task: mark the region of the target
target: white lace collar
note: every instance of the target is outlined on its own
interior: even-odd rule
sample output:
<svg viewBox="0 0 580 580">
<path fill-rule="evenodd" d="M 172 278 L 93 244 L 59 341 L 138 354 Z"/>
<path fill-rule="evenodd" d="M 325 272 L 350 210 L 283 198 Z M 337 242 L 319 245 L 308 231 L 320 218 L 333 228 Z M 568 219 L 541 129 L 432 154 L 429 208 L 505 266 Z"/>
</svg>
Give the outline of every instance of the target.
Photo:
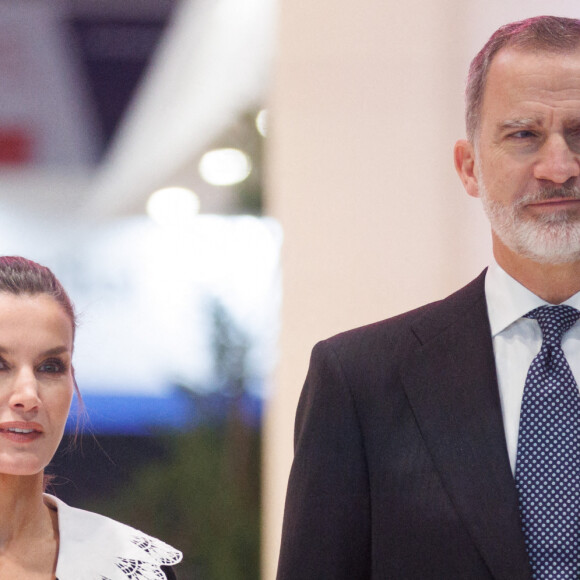
<svg viewBox="0 0 580 580">
<path fill-rule="evenodd" d="M 45 505 L 58 511 L 58 518 L 60 541 L 56 575 L 59 580 L 165 580 L 166 577 L 160 566 L 177 564 L 182 558 L 181 552 L 161 541 L 131 527 L 101 515 L 71 507 L 55 497 L 44 494 Z"/>
</svg>

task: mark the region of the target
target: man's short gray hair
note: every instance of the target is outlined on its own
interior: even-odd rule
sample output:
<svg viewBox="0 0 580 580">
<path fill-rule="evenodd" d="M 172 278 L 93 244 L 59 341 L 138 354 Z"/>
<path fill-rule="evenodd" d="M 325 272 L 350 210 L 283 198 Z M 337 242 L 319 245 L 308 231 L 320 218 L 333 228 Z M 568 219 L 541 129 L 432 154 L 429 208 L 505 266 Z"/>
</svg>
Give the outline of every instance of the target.
<svg viewBox="0 0 580 580">
<path fill-rule="evenodd" d="M 489 69 L 493 59 L 500 49 L 508 47 L 529 51 L 543 51 L 557 53 L 567 53 L 576 50 L 580 45 L 580 20 L 569 18 L 549 16 L 539 16 L 503 25 L 495 32 L 471 63 L 468 76 L 465 95 L 466 107 L 465 115 L 467 135 L 470 141 L 474 143 L 479 129 L 483 98 Z"/>
</svg>

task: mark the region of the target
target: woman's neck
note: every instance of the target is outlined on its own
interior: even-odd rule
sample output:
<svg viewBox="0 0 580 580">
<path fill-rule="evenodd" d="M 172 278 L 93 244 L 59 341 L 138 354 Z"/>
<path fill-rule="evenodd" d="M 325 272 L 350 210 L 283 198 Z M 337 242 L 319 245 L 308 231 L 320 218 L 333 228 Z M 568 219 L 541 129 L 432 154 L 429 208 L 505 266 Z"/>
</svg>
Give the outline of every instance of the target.
<svg viewBox="0 0 580 580">
<path fill-rule="evenodd" d="M 43 474 L 32 476 L 16 476 L 0 474 L 0 580 L 7 578 L 4 574 L 8 567 L 15 574 L 19 571 L 26 572 L 30 578 L 52 578 L 58 553 L 58 527 L 56 514 L 45 505 L 43 499 Z"/>
</svg>

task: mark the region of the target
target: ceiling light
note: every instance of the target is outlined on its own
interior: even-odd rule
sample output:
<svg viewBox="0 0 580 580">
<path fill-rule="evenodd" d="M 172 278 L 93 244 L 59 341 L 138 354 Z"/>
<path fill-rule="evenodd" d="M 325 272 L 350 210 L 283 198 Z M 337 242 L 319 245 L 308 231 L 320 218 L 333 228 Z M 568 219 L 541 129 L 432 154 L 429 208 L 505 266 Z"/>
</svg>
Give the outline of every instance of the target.
<svg viewBox="0 0 580 580">
<path fill-rule="evenodd" d="M 171 187 L 158 190 L 149 197 L 146 208 L 149 216 L 155 221 L 161 225 L 166 226 L 176 226 L 189 225 L 192 223 L 199 211 L 200 202 L 196 194 L 192 191 L 186 188 L 176 187 Z"/>
<path fill-rule="evenodd" d="M 205 181 L 213 185 L 232 185 L 240 182 L 247 178 L 251 171 L 252 167 L 250 157 L 241 150 L 230 148 L 224 148 L 210 151 L 204 154 L 201 159 L 199 165 L 199 170 L 200 174 Z"/>
<path fill-rule="evenodd" d="M 261 109 L 257 115 L 255 121 L 256 127 L 258 131 L 263 137 L 267 137 L 268 123 L 268 113 L 266 109 Z"/>
</svg>

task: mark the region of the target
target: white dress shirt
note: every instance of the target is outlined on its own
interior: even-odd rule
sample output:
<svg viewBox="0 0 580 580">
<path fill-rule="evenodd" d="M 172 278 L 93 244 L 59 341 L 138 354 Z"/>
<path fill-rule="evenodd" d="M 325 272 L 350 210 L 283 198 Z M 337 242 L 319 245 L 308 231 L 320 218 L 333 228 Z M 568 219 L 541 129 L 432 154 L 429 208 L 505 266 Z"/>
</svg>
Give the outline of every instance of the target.
<svg viewBox="0 0 580 580">
<path fill-rule="evenodd" d="M 506 273 L 495 261 L 489 268 L 485 280 L 485 291 L 492 338 L 507 445 L 512 472 L 515 473 L 515 469 L 520 410 L 524 387 L 528 369 L 533 359 L 540 350 L 542 337 L 538 321 L 521 317 L 538 306 L 549 304 L 534 294 Z M 562 347 L 577 384 L 580 377 L 580 320 L 563 336 Z M 580 292 L 563 303 L 580 310 Z"/>
</svg>

